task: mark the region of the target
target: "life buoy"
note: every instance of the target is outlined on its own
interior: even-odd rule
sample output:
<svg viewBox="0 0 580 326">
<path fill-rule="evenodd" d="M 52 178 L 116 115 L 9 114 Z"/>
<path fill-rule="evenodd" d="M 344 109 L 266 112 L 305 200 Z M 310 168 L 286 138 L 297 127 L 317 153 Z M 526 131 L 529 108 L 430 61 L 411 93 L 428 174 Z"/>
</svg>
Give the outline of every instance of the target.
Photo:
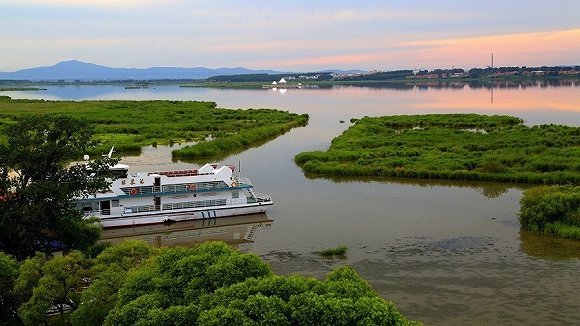
<svg viewBox="0 0 580 326">
<path fill-rule="evenodd" d="M 233 183 L 232 181 L 231 187 L 237 187 L 237 183 L 234 181 Z"/>
<path fill-rule="evenodd" d="M 130 194 L 132 195 L 136 195 L 138 192 L 139 191 L 135 188 L 133 188 L 130 190 Z"/>
<path fill-rule="evenodd" d="M 188 187 L 190 191 L 195 191 L 196 189 L 196 185 L 194 184 L 189 184 Z"/>
</svg>

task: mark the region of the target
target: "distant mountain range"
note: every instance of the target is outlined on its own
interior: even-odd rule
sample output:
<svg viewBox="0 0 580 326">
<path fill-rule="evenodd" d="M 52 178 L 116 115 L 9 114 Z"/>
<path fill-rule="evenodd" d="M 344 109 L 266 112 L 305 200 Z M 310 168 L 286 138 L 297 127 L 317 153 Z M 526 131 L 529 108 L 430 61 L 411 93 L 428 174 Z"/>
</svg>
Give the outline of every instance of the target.
<svg viewBox="0 0 580 326">
<path fill-rule="evenodd" d="M 269 70 L 254 70 L 241 67 L 212 69 L 203 67 L 186 68 L 174 67 L 155 67 L 142 69 L 138 68 L 115 68 L 73 60 L 60 62 L 52 66 L 23 69 L 15 72 L 0 72 L 0 80 L 20 80 L 43 81 L 52 81 L 63 80 L 67 81 L 76 80 L 88 81 L 115 80 L 149 80 L 172 79 L 204 79 L 215 76 L 224 75 L 267 74 L 283 74 L 284 72 Z M 338 70 L 326 70 L 324 71 L 345 72 Z"/>
</svg>

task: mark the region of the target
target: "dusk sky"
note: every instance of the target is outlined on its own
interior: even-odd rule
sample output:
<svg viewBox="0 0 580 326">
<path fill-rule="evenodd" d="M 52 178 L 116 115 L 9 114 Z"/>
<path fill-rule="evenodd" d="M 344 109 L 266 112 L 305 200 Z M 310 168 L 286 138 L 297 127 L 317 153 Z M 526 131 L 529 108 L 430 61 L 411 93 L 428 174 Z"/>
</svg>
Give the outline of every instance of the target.
<svg viewBox="0 0 580 326">
<path fill-rule="evenodd" d="M 287 71 L 311 71 L 333 68 L 343 69 L 386 70 L 421 68 L 484 67 L 490 63 L 490 54 L 494 53 L 496 66 L 580 65 L 580 0 L 480 1 L 304 1 L 300 0 L 286 1 L 104 0 L 0 0 L 0 71 L 12 71 L 31 67 L 52 65 L 60 61 L 73 59 L 114 67 L 130 67 L 143 68 L 155 66 L 204 67 L 212 68 L 241 66 L 254 69 L 271 69 Z"/>
</svg>

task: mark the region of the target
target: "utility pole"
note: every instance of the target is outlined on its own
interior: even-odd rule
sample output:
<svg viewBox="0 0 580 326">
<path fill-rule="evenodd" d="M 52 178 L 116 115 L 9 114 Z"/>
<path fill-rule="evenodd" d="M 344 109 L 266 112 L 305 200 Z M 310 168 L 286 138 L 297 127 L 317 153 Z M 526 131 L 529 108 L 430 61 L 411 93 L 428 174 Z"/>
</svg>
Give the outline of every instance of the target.
<svg viewBox="0 0 580 326">
<path fill-rule="evenodd" d="M 494 55 L 492 52 L 491 57 L 491 67 L 493 70 L 494 66 Z"/>
</svg>

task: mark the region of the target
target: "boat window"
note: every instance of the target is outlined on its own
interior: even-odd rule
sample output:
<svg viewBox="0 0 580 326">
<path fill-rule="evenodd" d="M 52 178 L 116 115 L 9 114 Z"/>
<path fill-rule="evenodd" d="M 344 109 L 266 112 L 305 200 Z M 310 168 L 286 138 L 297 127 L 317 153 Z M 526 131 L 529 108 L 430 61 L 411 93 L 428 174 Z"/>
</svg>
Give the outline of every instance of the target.
<svg viewBox="0 0 580 326">
<path fill-rule="evenodd" d="M 112 200 L 112 207 L 119 207 L 119 200 Z"/>
<path fill-rule="evenodd" d="M 121 170 L 109 170 L 109 173 L 112 177 L 117 178 L 127 178 L 128 174 L 128 170 L 124 169 L 119 169 Z"/>
<path fill-rule="evenodd" d="M 239 191 L 233 191 L 232 194 L 232 198 L 239 198 Z"/>
</svg>

